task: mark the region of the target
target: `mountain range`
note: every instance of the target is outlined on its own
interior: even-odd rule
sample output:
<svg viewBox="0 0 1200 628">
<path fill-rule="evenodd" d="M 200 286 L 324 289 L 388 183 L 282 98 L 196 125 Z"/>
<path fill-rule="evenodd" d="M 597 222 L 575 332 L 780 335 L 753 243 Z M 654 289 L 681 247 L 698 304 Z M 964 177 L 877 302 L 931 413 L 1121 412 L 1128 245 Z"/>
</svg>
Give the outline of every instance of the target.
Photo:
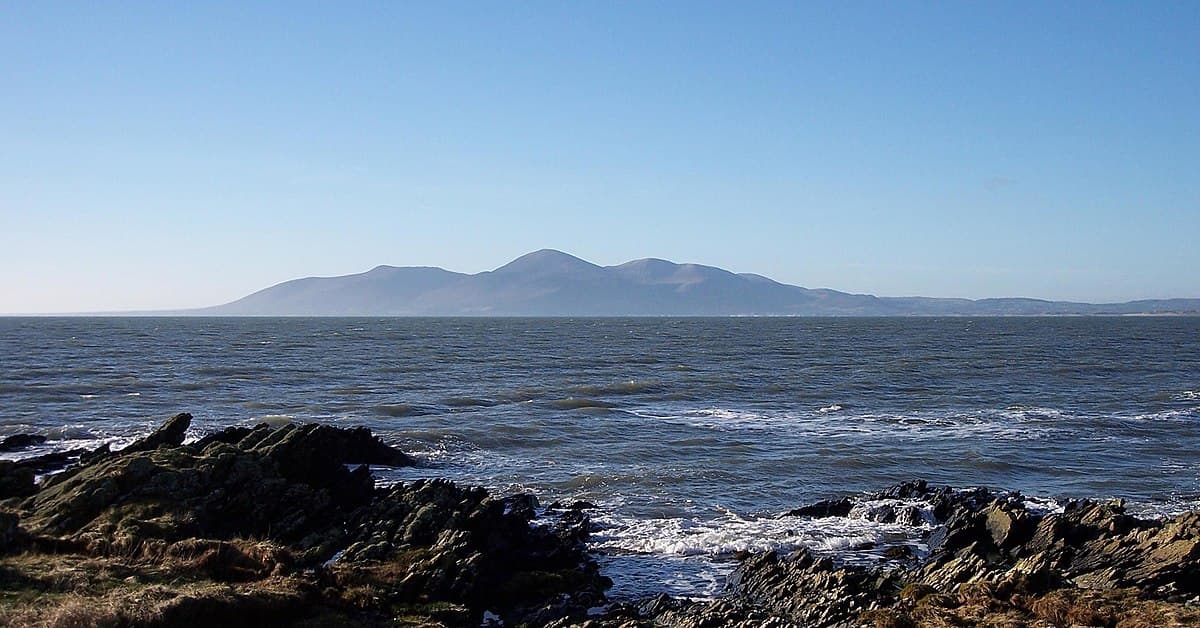
<svg viewBox="0 0 1200 628">
<path fill-rule="evenodd" d="M 245 316 L 769 316 L 1104 315 L 1200 313 L 1200 299 L 1167 299 L 1108 304 L 1061 302 L 1022 298 L 971 299 L 911 297 L 881 297 L 783 284 L 757 274 L 735 273 L 711 266 L 675 263 L 660 259 L 641 259 L 614 266 L 600 266 L 556 250 L 545 249 L 524 255 L 493 271 L 467 275 L 434 267 L 402 267 L 380 266 L 363 273 L 333 277 L 312 277 L 283 282 L 224 305 L 175 313 L 198 315 Z"/>
</svg>

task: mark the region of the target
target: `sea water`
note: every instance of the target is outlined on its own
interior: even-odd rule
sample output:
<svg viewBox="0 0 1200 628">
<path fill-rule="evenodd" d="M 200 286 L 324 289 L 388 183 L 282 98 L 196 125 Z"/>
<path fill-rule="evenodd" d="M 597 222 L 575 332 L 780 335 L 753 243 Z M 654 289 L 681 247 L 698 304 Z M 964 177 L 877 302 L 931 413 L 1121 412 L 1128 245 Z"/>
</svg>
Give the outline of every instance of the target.
<svg viewBox="0 0 1200 628">
<path fill-rule="evenodd" d="M 680 319 L 0 318 L 0 436 L 27 431 L 50 436 L 45 446 L 2 455 L 10 458 L 109 442 L 119 447 L 178 411 L 192 412 L 195 436 L 231 425 L 312 421 L 367 426 L 421 461 L 415 469 L 376 469 L 383 482 L 442 476 L 501 492 L 532 491 L 544 503 L 584 500 L 595 504 L 593 545 L 620 598 L 663 591 L 692 596 L 717 595 L 739 552 L 807 547 L 853 563 L 886 560 L 880 548 L 906 543 L 919 553 L 921 525 L 879 524 L 859 515 L 820 521 L 780 515 L 811 501 L 873 490 L 914 478 L 956 487 L 983 486 L 1021 491 L 1050 508 L 1062 497 L 1125 498 L 1134 510 L 1155 515 L 1183 510 L 1200 503 L 1200 317 L 1124 318 L 686 318 Z"/>
</svg>

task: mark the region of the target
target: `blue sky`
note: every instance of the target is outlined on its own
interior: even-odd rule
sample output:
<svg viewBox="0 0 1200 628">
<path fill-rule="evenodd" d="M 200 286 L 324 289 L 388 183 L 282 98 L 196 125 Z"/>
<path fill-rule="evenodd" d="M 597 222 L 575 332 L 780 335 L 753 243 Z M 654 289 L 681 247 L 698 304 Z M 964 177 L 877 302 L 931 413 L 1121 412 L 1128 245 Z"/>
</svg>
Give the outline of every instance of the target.
<svg viewBox="0 0 1200 628">
<path fill-rule="evenodd" d="M 1200 294 L 1200 3 L 640 3 L 123 3 L 5 3 L 0 16 L 0 313 L 182 307 L 217 304 L 290 277 L 354 273 L 379 265 L 436 265 L 464 272 L 486 271 L 530 250 L 551 246 L 605 265 L 651 256 L 758 272 L 789 283 L 887 295 L 1026 296 L 1094 301 Z"/>
</svg>

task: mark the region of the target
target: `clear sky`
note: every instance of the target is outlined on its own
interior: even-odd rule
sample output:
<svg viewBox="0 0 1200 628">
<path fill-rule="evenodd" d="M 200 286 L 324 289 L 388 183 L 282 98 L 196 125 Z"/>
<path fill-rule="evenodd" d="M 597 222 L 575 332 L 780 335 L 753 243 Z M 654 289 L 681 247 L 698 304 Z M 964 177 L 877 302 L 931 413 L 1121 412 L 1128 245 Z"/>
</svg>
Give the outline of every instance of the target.
<svg viewBox="0 0 1200 628">
<path fill-rule="evenodd" d="M 291 277 L 361 272 L 377 265 L 435 265 L 469 273 L 490 269 L 534 248 L 558 248 L 604 265 L 647 256 L 710 264 L 802 285 L 884 295 L 1023 296 L 1100 301 L 1200 294 L 1200 2 L 699 3 L 663 2 L 94 3 L 0 3 L 0 312 L 45 312 L 201 306 L 219 303 Z"/>
</svg>

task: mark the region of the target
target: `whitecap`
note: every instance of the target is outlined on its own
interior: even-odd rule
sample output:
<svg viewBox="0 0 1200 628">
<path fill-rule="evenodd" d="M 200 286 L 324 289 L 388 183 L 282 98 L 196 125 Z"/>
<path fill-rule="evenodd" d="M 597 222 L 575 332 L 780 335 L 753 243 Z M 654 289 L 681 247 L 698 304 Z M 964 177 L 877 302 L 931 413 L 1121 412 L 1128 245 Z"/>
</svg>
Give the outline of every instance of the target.
<svg viewBox="0 0 1200 628">
<path fill-rule="evenodd" d="M 1057 500 L 1049 497 L 1029 496 L 1022 496 L 1023 505 L 1030 512 L 1038 515 L 1057 514 L 1064 512 L 1064 504 Z"/>
<path fill-rule="evenodd" d="M 589 545 L 598 552 L 603 571 L 618 584 L 611 593 L 614 599 L 631 598 L 664 591 L 676 596 L 701 599 L 714 597 L 720 593 L 728 576 L 736 566 L 738 554 L 772 551 L 787 553 L 802 548 L 837 557 L 839 561 L 850 564 L 887 564 L 884 549 L 897 545 L 908 545 L 917 556 L 929 551 L 921 538 L 931 527 L 924 524 L 915 527 L 881 523 L 859 518 L 837 517 L 814 519 L 795 517 L 754 517 L 723 511 L 716 518 L 673 517 L 639 519 L 598 514 L 593 520 L 601 528 L 592 535 Z"/>
<path fill-rule="evenodd" d="M 275 415 L 267 415 L 257 418 L 256 422 L 261 423 L 265 423 L 273 427 L 279 427 L 293 423 L 297 417 L 285 414 L 277 414 Z"/>
<path fill-rule="evenodd" d="M 728 512 L 719 517 L 707 520 L 691 518 L 626 519 L 597 517 L 597 522 L 605 527 L 593 537 L 594 548 L 602 550 L 643 554 L 722 557 L 744 552 L 789 551 L 803 547 L 822 552 L 839 552 L 861 548 L 875 548 L 882 544 L 916 539 L 919 531 L 927 528 L 880 523 L 856 517 L 834 517 L 815 519 L 791 517 L 744 517 Z"/>
</svg>

